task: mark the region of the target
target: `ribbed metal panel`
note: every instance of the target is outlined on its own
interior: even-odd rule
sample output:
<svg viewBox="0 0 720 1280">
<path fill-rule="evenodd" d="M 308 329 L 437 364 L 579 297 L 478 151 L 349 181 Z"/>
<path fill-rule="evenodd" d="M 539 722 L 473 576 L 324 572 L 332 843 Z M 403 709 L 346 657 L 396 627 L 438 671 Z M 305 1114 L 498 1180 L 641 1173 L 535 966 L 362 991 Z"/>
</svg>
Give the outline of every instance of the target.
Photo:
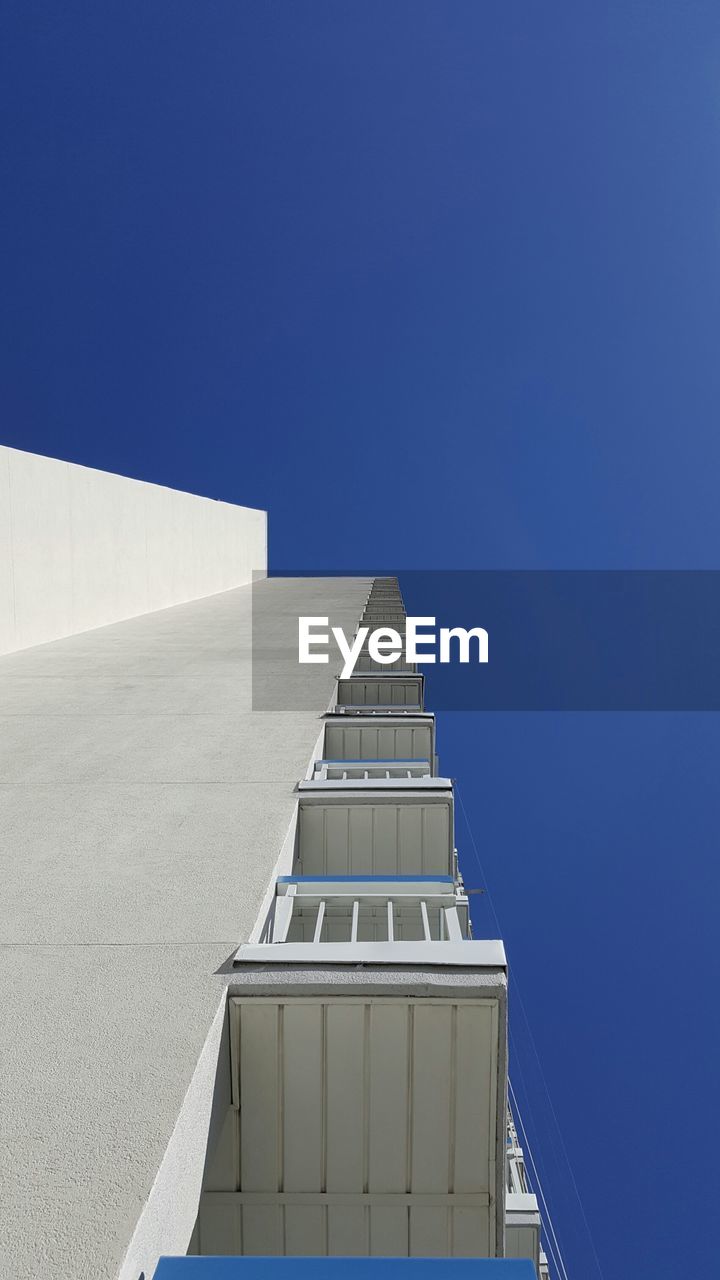
<svg viewBox="0 0 720 1280">
<path fill-rule="evenodd" d="M 495 1253 L 496 1144 L 499 1013 L 494 1000 L 356 999 L 231 1000 L 231 1031 L 236 1163 L 225 1153 L 225 1192 L 205 1192 L 200 1208 L 199 1247 L 203 1253 L 355 1254 L 381 1256 L 481 1256 Z"/>
<path fill-rule="evenodd" d="M 348 759 L 433 759 L 433 728 L 431 723 L 412 723 L 369 725 L 359 726 L 356 721 L 339 725 L 327 724 L 325 730 L 324 756 L 329 759 L 343 760 Z"/>
<path fill-rule="evenodd" d="M 505 955 L 499 940 L 468 941 L 467 900 L 462 893 L 454 855 L 452 783 L 437 777 L 433 718 L 422 712 L 424 678 L 398 659 L 395 668 L 371 662 L 366 648 L 353 678 L 338 680 L 336 707 L 326 715 L 322 759 L 313 762 L 299 787 L 292 876 L 280 876 L 262 942 L 241 944 L 235 958 L 239 979 L 229 1002 L 232 1103 L 207 1168 L 193 1248 L 204 1254 L 483 1259 L 503 1252 L 506 1088 Z M 406 623 L 395 579 L 376 580 L 366 611 L 367 624 Z M 406 773 L 394 779 L 393 762 Z"/>
<path fill-rule="evenodd" d="M 399 677 L 383 680 L 374 680 L 370 678 L 339 679 L 337 700 L 339 705 L 362 706 L 384 705 L 399 706 L 420 706 L 422 696 L 422 676 L 404 678 Z"/>
<path fill-rule="evenodd" d="M 453 870 L 453 831 L 451 802 L 442 801 L 412 801 L 408 798 L 395 802 L 362 802 L 358 800 L 342 803 L 302 801 L 299 809 L 298 832 L 298 854 L 293 874 L 345 875 L 451 874 Z"/>
</svg>

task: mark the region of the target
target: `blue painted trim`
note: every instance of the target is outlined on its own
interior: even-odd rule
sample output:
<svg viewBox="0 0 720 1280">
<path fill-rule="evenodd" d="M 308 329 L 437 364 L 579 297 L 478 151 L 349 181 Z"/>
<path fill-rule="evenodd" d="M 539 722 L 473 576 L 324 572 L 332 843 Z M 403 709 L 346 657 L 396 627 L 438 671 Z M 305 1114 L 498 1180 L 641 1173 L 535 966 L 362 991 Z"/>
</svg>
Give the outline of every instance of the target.
<svg viewBox="0 0 720 1280">
<path fill-rule="evenodd" d="M 153 1280 L 318 1280 L 344 1280 L 348 1276 L 353 1280 L 383 1280 L 400 1275 L 405 1280 L 536 1280 L 535 1267 L 530 1259 L 449 1258 L 272 1257 L 211 1257 L 165 1257 L 160 1259 Z"/>
</svg>

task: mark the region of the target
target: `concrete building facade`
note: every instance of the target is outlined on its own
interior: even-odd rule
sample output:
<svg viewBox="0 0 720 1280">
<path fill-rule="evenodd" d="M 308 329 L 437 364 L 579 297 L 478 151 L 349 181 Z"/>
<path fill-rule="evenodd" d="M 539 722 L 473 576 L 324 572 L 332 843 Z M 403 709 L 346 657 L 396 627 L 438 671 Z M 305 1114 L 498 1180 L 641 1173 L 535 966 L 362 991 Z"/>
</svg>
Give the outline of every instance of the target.
<svg viewBox="0 0 720 1280">
<path fill-rule="evenodd" d="M 434 715 L 424 707 L 423 675 L 416 669 L 385 672 L 366 659 L 350 680 L 337 680 L 332 666 L 302 666 L 282 643 L 271 661 L 275 711 L 253 704 L 253 607 L 269 611 L 283 635 L 299 615 L 328 616 L 345 630 L 405 615 L 397 580 L 266 578 L 0 657 L 1 1007 L 0 1270 L 15 1280 L 134 1280 L 257 1275 L 257 1255 L 276 1258 L 289 1278 L 294 1259 L 310 1255 L 329 1278 L 335 1256 L 446 1259 L 461 1280 L 467 1258 L 499 1280 L 545 1275 L 537 1212 L 507 1110 L 507 976 L 501 940 L 473 938 L 455 847 L 453 786 L 439 770 Z M 247 517 L 250 543 L 238 564 L 228 551 L 229 576 L 263 571 L 264 523 Z"/>
<path fill-rule="evenodd" d="M 265 513 L 25 452 L 0 446 L 0 655 L 244 585 L 267 569 L 267 522 Z"/>
</svg>

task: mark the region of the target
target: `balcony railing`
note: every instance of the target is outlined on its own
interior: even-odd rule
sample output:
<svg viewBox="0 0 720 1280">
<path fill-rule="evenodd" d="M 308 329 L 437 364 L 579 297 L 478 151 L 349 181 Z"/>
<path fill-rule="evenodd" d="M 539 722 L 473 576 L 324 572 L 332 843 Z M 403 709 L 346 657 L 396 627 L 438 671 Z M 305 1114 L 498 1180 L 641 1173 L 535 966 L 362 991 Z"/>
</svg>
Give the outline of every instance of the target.
<svg viewBox="0 0 720 1280">
<path fill-rule="evenodd" d="M 269 941 L 275 943 L 311 940 L 316 943 L 331 941 L 461 941 L 468 933 L 467 898 L 458 891 L 451 877 L 409 876 L 315 877 L 289 876 L 278 879 L 274 914 L 269 926 Z"/>
<path fill-rule="evenodd" d="M 370 622 L 376 625 L 386 622 L 395 625 L 404 626 L 407 620 L 407 615 L 403 609 L 395 608 L 388 606 L 377 605 L 368 608 L 364 611 L 361 621 L 361 625 Z"/>
<path fill-rule="evenodd" d="M 312 776 L 308 781 L 320 783 L 334 781 L 405 781 L 432 778 L 431 762 L 426 759 L 354 760 L 318 759 L 314 762 Z"/>
<path fill-rule="evenodd" d="M 510 1257 L 532 1259 L 540 1277 L 544 1274 L 541 1267 L 544 1256 L 541 1252 L 540 1241 L 541 1222 L 537 1198 L 530 1190 L 526 1176 L 523 1150 L 520 1145 L 512 1114 L 508 1109 L 507 1122 L 506 1170 L 506 1254 Z"/>
<path fill-rule="evenodd" d="M 376 963 L 468 965 L 474 967 L 504 967 L 505 961 L 502 943 L 496 940 L 473 940 L 470 936 L 468 900 L 453 876 L 282 876 L 277 881 L 275 898 L 259 943 L 242 945 L 235 956 L 236 963 Z"/>
</svg>

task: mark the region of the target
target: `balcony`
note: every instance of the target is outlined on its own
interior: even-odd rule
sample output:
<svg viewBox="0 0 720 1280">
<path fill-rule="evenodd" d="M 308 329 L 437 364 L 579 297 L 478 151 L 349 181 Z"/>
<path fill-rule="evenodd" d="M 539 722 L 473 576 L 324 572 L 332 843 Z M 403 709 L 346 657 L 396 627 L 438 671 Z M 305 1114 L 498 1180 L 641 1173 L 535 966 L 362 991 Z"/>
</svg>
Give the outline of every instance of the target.
<svg viewBox="0 0 720 1280">
<path fill-rule="evenodd" d="M 339 761 L 350 760 L 374 760 L 423 759 L 432 762 L 433 772 L 437 771 L 434 716 L 427 712 L 412 713 L 407 709 L 401 717 L 393 711 L 384 714 L 376 709 L 372 715 L 364 714 L 360 706 L 351 719 L 337 711 L 326 714 L 322 747 L 325 757 Z M 312 777 L 312 768 L 307 776 Z"/>
<path fill-rule="evenodd" d="M 404 655 L 406 617 L 404 613 L 391 614 L 384 609 L 375 614 L 365 614 L 361 620 L 360 626 L 367 626 L 372 631 L 379 629 L 392 629 L 398 634 L 403 650 L 393 662 L 386 662 L 382 663 L 371 657 L 367 640 L 363 646 L 355 662 L 355 673 L 374 671 L 382 673 L 389 673 L 397 671 L 416 672 L 417 668 L 416 664 L 407 662 Z"/>
<path fill-rule="evenodd" d="M 228 1100 L 208 1161 L 191 1254 L 261 1255 L 262 1276 L 273 1275 L 269 1257 L 309 1255 L 312 1276 L 330 1275 L 333 1255 L 342 1255 L 343 1278 L 354 1269 L 360 1279 L 368 1257 L 426 1270 L 441 1258 L 442 1274 L 462 1276 L 466 1257 L 474 1275 L 502 1272 L 509 1280 L 532 1280 L 532 1262 L 496 1260 L 504 1252 L 505 1196 L 507 977 L 503 942 L 471 938 L 468 905 L 456 863 L 452 782 L 437 776 L 434 717 L 423 711 L 423 675 L 383 669 L 338 679 L 336 702 L 325 717 L 317 754 L 299 785 L 296 815 L 281 854 L 282 873 L 268 890 L 263 917 L 251 939 L 237 950 L 229 987 L 228 1052 L 222 1067 Z M 405 620 L 400 594 L 390 581 L 386 592 L 374 586 L 366 611 L 367 621 Z"/>
<path fill-rule="evenodd" d="M 376 617 L 383 618 L 390 616 L 395 616 L 403 626 L 407 616 L 402 600 L 386 598 L 368 601 L 361 616 L 363 621 Z"/>
<path fill-rule="evenodd" d="M 430 760 L 346 760 L 320 759 L 315 761 L 310 776 L 298 784 L 298 791 L 303 792 L 344 789 L 363 790 L 369 788 L 409 790 L 428 789 L 434 790 L 451 788 L 453 782 L 448 778 L 434 776 Z"/>
<path fill-rule="evenodd" d="M 407 617 L 405 610 L 398 607 L 394 608 L 388 605 L 379 605 L 368 606 L 363 613 L 361 620 L 361 625 L 371 625 L 375 627 L 387 624 L 399 630 L 404 630 Z"/>
<path fill-rule="evenodd" d="M 379 671 L 338 679 L 336 704 L 333 709 L 345 714 L 353 714 L 360 707 L 363 711 L 405 713 L 409 711 L 422 711 L 423 704 L 424 677 L 420 674 L 386 673 Z"/>
<path fill-rule="evenodd" d="M 344 760 L 320 759 L 314 762 L 311 780 L 314 784 L 338 781 L 346 782 L 357 780 L 367 781 L 412 780 L 426 780 L 432 776 L 430 762 L 424 759 L 360 760 L 342 759 Z M 443 780 L 445 785 L 450 785 L 449 780 Z"/>
<path fill-rule="evenodd" d="M 504 953 L 500 942 L 469 939 L 468 899 L 450 876 L 285 876 L 278 878 L 275 898 L 260 943 L 240 945 L 234 963 L 313 963 L 373 963 L 458 965 L 476 967 L 504 965 Z"/>
<path fill-rule="evenodd" d="M 543 1274 L 541 1265 L 545 1259 L 541 1249 L 541 1222 L 537 1197 L 530 1192 L 526 1175 L 523 1150 L 520 1145 L 512 1114 L 508 1109 L 507 1124 L 506 1172 L 506 1257 L 531 1259 L 539 1277 Z"/>
<path fill-rule="evenodd" d="M 534 1194 L 526 1193 L 508 1192 L 506 1196 L 506 1256 L 513 1258 L 527 1258 L 532 1260 L 537 1277 L 541 1275 L 540 1265 L 541 1261 L 540 1239 L 541 1223 L 538 1202 Z"/>
<path fill-rule="evenodd" d="M 392 788 L 324 789 L 301 794 L 299 800 L 292 869 L 293 875 L 387 875 L 457 875 L 453 833 L 453 795 L 450 785 L 433 790 Z"/>
<path fill-rule="evenodd" d="M 227 1066 L 228 1104 L 209 1155 L 191 1254 L 344 1256 L 391 1258 L 472 1257 L 476 1275 L 480 1258 L 495 1257 L 503 1251 L 504 1195 L 506 980 L 503 964 L 467 971 L 396 967 L 239 966 L 230 985 Z"/>
</svg>

